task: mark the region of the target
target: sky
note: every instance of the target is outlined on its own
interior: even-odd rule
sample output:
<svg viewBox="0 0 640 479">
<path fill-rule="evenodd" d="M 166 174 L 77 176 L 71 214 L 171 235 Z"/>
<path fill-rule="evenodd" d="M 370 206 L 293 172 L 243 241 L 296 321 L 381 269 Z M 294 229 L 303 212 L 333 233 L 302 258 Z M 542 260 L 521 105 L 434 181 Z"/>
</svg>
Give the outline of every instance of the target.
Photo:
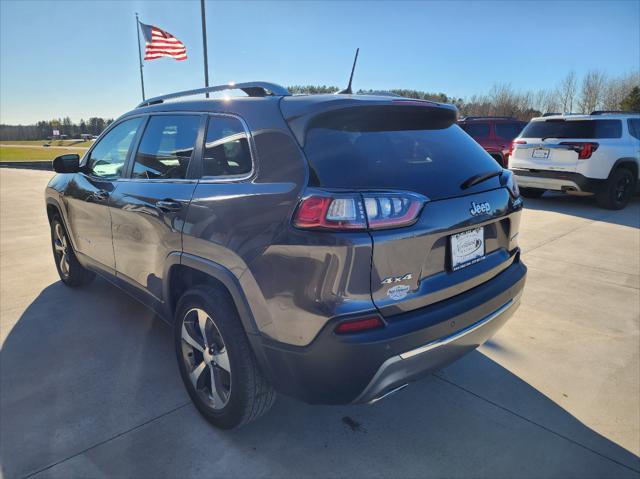
<svg viewBox="0 0 640 479">
<path fill-rule="evenodd" d="M 476 93 L 487 93 L 494 83 L 508 83 L 518 91 L 552 88 L 572 69 L 579 75 L 595 67 L 614 77 L 640 69 L 640 1 L 511 1 L 371 1 L 367 2 L 309 1 L 270 2 L 216 1 L 206 2 L 210 84 L 256 80 L 270 81 L 284 85 L 305 84 L 346 86 L 356 46 L 361 48 L 353 88 L 376 89 L 407 88 L 441 93 L 464 98 Z M 142 21 L 167 30 L 186 44 L 188 60 L 180 62 L 167 58 L 145 62 L 144 71 L 147 97 L 204 86 L 200 1 L 88 1 L 0 0 L 0 123 L 15 124 L 68 116 L 75 121 L 92 116 L 115 117 L 133 108 L 141 99 L 135 17 L 137 11 Z"/>
</svg>

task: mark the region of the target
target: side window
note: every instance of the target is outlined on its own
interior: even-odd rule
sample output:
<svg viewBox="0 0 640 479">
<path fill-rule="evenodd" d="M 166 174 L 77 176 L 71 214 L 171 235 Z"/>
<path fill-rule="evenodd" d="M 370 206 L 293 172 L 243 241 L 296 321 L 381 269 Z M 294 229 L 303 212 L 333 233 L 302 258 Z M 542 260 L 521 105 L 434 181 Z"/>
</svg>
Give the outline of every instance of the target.
<svg viewBox="0 0 640 479">
<path fill-rule="evenodd" d="M 138 130 L 143 120 L 142 118 L 134 118 L 122 122 L 109 131 L 99 142 L 91 152 L 86 164 L 86 169 L 91 175 L 107 179 L 116 179 L 121 177 L 124 164 L 126 160 L 129 149 Z"/>
<path fill-rule="evenodd" d="M 525 124 L 517 123 L 495 123 L 495 132 L 496 136 L 502 139 L 509 140 L 513 140 L 522 130 Z"/>
<path fill-rule="evenodd" d="M 235 176 L 249 174 L 252 169 L 252 161 L 247 134 L 240 120 L 231 117 L 211 116 L 208 122 L 203 159 L 203 177 Z"/>
<path fill-rule="evenodd" d="M 197 115 L 159 115 L 151 117 L 144 131 L 135 159 L 132 176 L 135 179 L 182 179 L 186 178 L 187 169 L 194 150 L 201 117 Z"/>
<path fill-rule="evenodd" d="M 629 119 L 627 120 L 628 124 L 628 128 L 631 135 L 637 139 L 640 139 L 640 119 Z"/>
<path fill-rule="evenodd" d="M 475 139 L 484 138 L 488 138 L 490 135 L 490 128 L 489 124 L 485 123 L 467 123 L 462 126 L 465 132 Z"/>
</svg>

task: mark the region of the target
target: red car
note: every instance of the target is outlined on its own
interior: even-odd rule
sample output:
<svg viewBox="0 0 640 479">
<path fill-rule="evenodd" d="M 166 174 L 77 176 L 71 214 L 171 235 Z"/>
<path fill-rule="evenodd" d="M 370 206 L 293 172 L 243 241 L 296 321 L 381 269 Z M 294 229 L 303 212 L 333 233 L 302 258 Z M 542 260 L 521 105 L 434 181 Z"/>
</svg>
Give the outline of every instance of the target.
<svg viewBox="0 0 640 479">
<path fill-rule="evenodd" d="M 479 117 L 478 116 L 461 118 L 458 123 L 461 128 L 475 140 L 503 167 L 508 167 L 508 159 L 512 140 L 518 136 L 527 123 L 511 117 Z"/>
</svg>

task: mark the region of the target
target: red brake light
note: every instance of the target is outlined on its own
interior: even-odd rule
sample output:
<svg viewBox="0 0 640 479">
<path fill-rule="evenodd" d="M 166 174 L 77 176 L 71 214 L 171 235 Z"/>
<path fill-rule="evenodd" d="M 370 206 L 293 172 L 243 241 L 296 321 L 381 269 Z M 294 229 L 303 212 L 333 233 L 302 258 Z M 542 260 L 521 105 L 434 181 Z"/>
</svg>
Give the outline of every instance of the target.
<svg viewBox="0 0 640 479">
<path fill-rule="evenodd" d="M 379 317 L 375 316 L 375 317 L 353 320 L 345 321 L 338 324 L 335 329 L 335 333 L 339 334 L 352 333 L 384 327 L 384 323 L 382 321 Z"/>
<path fill-rule="evenodd" d="M 420 212 L 427 199 L 421 195 L 401 192 L 334 194 L 324 193 L 308 196 L 301 201 L 294 215 L 293 222 L 294 226 L 305 229 L 353 230 L 393 228 L 407 226 L 417 221 Z"/>
<path fill-rule="evenodd" d="M 600 144 L 593 142 L 562 142 L 559 144 L 573 147 L 572 149 L 578 153 L 578 159 L 581 160 L 590 158 L 597 149 Z"/>
</svg>

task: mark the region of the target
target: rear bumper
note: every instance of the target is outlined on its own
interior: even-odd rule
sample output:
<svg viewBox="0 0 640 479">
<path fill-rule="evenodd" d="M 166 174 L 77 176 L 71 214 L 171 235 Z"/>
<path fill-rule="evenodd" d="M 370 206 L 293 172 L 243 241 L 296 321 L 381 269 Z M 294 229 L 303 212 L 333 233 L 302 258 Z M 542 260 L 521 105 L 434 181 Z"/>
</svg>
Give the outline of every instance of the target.
<svg viewBox="0 0 640 479">
<path fill-rule="evenodd" d="M 264 359 L 263 369 L 278 391 L 310 403 L 331 404 L 364 403 L 373 401 L 396 389 L 454 361 L 486 341 L 504 324 L 518 307 L 526 276 L 526 267 L 518 260 L 495 277 L 481 285 L 454 297 L 420 309 L 388 318 L 386 328 L 350 335 L 337 335 L 333 333 L 336 321 L 329 322 L 311 344 L 305 347 L 297 347 L 262 339 L 261 355 Z"/>
<path fill-rule="evenodd" d="M 534 188 L 567 192 L 587 193 L 594 194 L 601 191 L 606 180 L 589 178 L 581 174 L 573 172 L 554 171 L 546 170 L 535 170 L 515 169 L 511 169 L 516 176 L 519 186 L 526 188 Z"/>
</svg>

